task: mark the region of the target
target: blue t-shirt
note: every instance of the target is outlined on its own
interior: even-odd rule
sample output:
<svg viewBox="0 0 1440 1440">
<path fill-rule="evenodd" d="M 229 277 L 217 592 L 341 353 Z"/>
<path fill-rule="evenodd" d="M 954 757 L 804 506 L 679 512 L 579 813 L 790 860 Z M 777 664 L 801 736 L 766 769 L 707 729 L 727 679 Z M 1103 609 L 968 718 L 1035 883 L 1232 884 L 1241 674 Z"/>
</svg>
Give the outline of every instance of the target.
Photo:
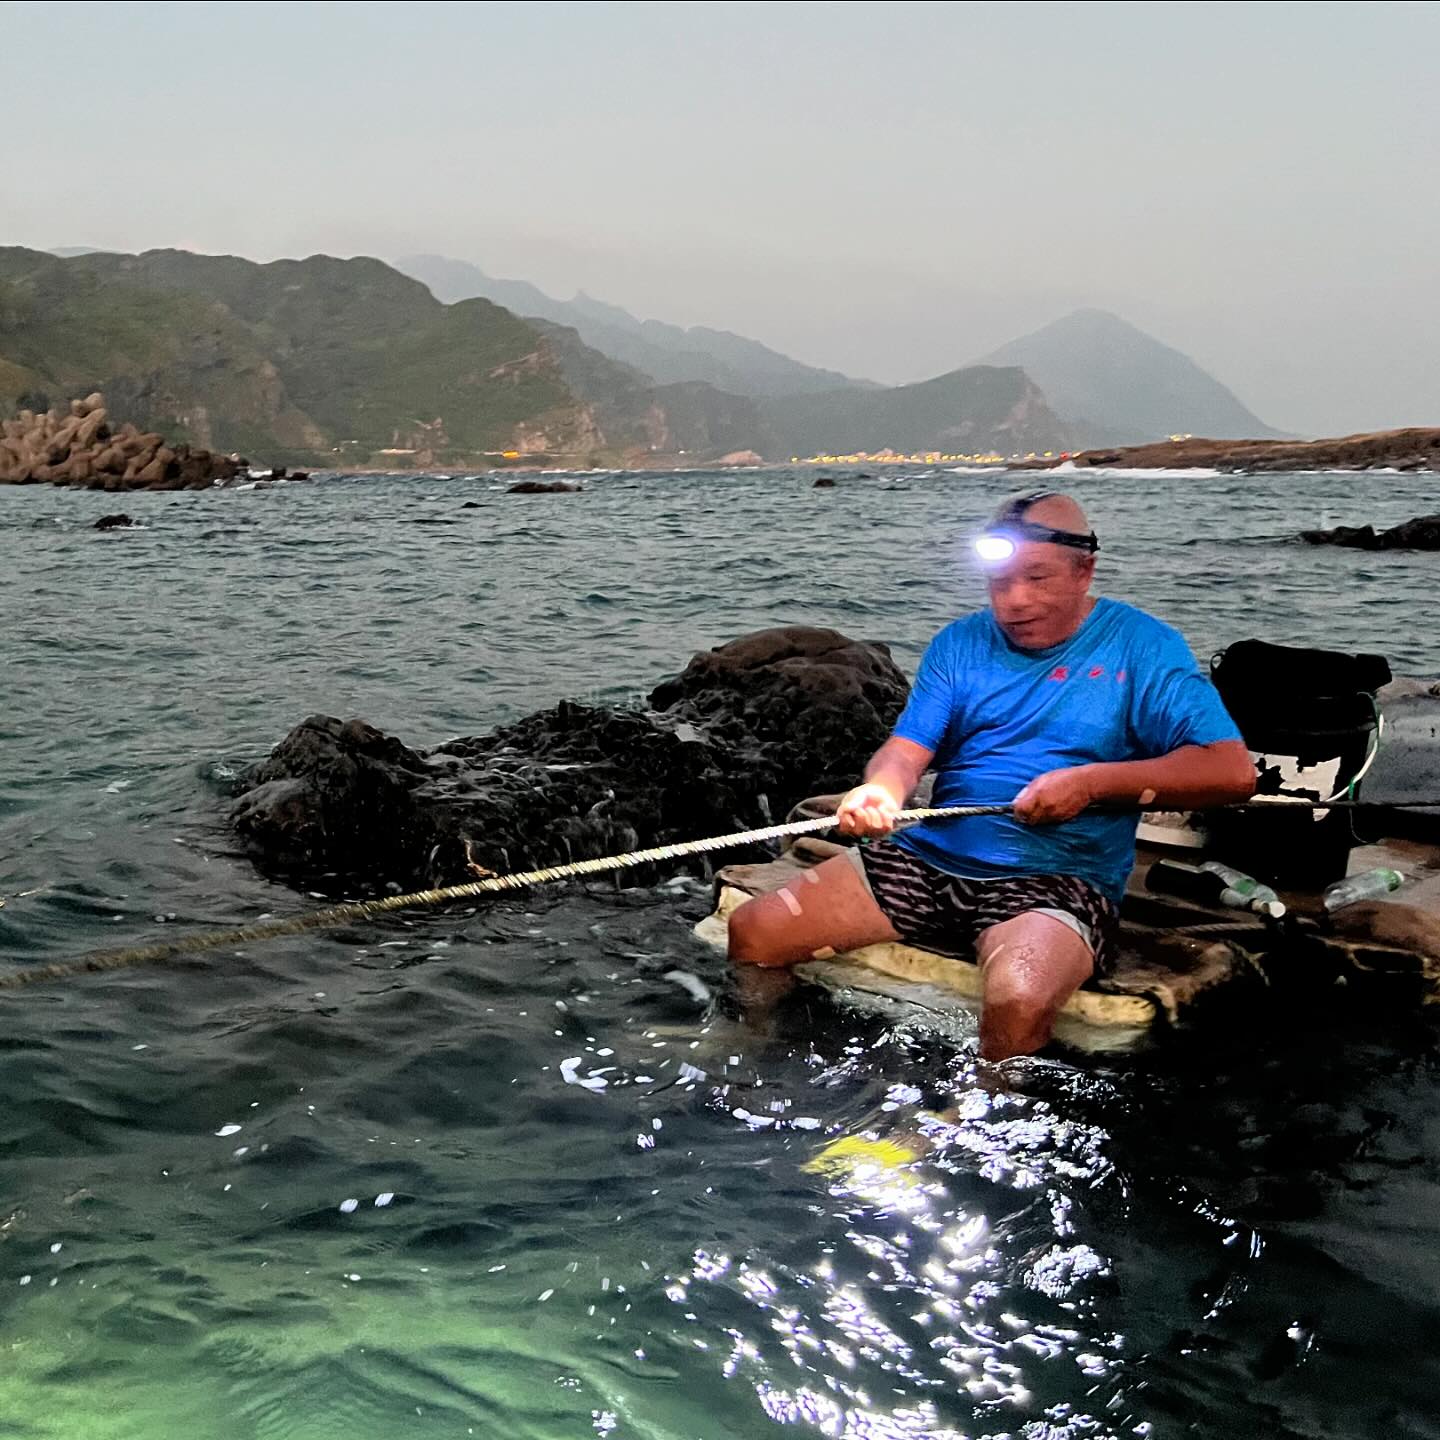
<svg viewBox="0 0 1440 1440">
<path fill-rule="evenodd" d="M 935 751 L 933 805 L 1009 803 L 1034 778 L 1053 769 L 1158 757 L 1183 746 L 1212 744 L 1242 737 L 1178 631 L 1132 606 L 1101 598 L 1073 637 L 1049 649 L 1028 652 L 1011 645 L 988 608 L 951 623 L 929 644 L 894 734 Z M 1119 902 L 1133 863 L 1138 813 L 1087 813 L 1061 824 L 1025 825 L 1008 816 L 962 817 L 921 823 L 897 833 L 896 843 L 942 871 L 971 878 L 1043 873 L 1080 876 Z"/>
</svg>

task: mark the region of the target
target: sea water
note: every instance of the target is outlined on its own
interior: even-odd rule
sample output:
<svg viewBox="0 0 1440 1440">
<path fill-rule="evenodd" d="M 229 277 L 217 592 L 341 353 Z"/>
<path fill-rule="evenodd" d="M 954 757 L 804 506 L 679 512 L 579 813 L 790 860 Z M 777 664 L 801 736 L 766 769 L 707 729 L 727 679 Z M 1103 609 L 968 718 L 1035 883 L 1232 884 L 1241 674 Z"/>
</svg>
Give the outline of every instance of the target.
<svg viewBox="0 0 1440 1440">
<path fill-rule="evenodd" d="M 722 960 L 692 937 L 705 887 L 684 881 L 638 892 L 604 883 L 218 952 L 197 961 L 0 993 L 0 1434 L 202 1440 L 391 1436 L 982 1437 L 1432 1435 L 1440 1364 L 1440 1138 L 1435 1021 L 1408 1006 L 1373 1013 L 1326 992 L 1124 1058 L 1023 1067 L 1008 1092 L 976 1084 L 964 1046 L 801 990 L 766 1013 L 742 1008 Z M 909 672 L 932 632 L 981 600 L 965 542 L 999 496 L 1034 479 L 920 469 L 840 476 L 816 492 L 811 471 L 600 475 L 582 495 L 507 496 L 492 476 L 335 478 L 277 489 L 121 496 L 0 487 L 0 966 L 17 968 L 159 936 L 292 914 L 321 902 L 260 873 L 238 852 L 225 820 L 228 783 L 310 712 L 362 717 L 417 746 L 485 730 L 566 696 L 635 702 L 695 651 L 765 625 L 812 622 L 888 643 Z M 1440 674 L 1436 557 L 1309 548 L 1295 534 L 1320 523 L 1388 525 L 1434 508 L 1423 476 L 1066 475 L 1101 535 L 1099 587 L 1180 625 L 1200 657 L 1239 637 L 1387 652 L 1397 673 Z M 904 1170 L 816 1171 L 816 1152 L 848 1132 L 894 1130 L 929 1147 Z M 121 506 L 144 528 L 97 534 L 92 521 Z"/>
</svg>

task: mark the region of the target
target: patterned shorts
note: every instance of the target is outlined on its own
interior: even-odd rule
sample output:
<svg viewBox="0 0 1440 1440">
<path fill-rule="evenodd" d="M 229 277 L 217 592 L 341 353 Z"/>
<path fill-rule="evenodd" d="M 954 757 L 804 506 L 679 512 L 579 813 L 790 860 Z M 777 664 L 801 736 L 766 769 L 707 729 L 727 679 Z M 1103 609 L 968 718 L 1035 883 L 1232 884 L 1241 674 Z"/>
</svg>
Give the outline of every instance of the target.
<svg viewBox="0 0 1440 1440">
<path fill-rule="evenodd" d="M 982 930 L 1029 912 L 1047 913 L 1076 931 L 1091 947 L 1096 975 L 1109 974 L 1114 965 L 1119 912 L 1115 903 L 1083 879 L 1064 875 L 1037 875 L 975 879 L 953 876 L 937 869 L 887 840 L 863 845 L 856 852 L 860 868 L 880 909 L 906 943 L 943 955 L 969 960 L 974 958 L 974 942 Z"/>
</svg>

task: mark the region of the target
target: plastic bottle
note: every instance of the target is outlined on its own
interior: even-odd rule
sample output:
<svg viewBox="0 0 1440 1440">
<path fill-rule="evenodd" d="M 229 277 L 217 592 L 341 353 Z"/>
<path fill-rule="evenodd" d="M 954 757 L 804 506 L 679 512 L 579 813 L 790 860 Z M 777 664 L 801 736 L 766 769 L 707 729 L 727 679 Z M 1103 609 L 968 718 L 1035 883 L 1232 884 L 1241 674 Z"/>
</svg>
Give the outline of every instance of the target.
<svg viewBox="0 0 1440 1440">
<path fill-rule="evenodd" d="M 1387 868 L 1379 867 L 1336 882 L 1327 887 L 1323 896 L 1323 904 L 1328 913 L 1362 900 L 1380 898 L 1398 889 L 1404 883 L 1404 877 L 1400 872 Z"/>
<path fill-rule="evenodd" d="M 1207 861 L 1200 865 L 1191 865 L 1167 859 L 1154 862 L 1147 875 L 1146 884 L 1149 890 L 1174 895 L 1208 905 L 1218 905 L 1235 909 L 1248 909 L 1271 918 L 1280 918 L 1287 911 L 1273 889 L 1248 875 L 1217 862 Z"/>
<path fill-rule="evenodd" d="M 1261 914 L 1277 918 L 1286 914 L 1286 907 L 1273 889 L 1245 873 L 1215 861 L 1203 861 L 1199 868 L 1223 881 L 1226 888 L 1221 895 L 1221 903 L 1234 908 L 1249 908 Z"/>
</svg>

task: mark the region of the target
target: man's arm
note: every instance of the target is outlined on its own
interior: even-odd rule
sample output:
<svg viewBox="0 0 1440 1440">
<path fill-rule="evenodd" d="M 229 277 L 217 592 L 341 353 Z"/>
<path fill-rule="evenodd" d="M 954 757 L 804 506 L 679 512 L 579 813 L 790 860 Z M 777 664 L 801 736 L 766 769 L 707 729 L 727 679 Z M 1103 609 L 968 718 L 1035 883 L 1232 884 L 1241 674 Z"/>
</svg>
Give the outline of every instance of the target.
<svg viewBox="0 0 1440 1440">
<path fill-rule="evenodd" d="M 1255 772 L 1247 746 L 1241 741 L 1223 741 L 1212 744 L 1184 746 L 1154 759 L 1092 764 L 1048 772 L 1028 784 L 1015 801 L 1015 817 L 1030 824 L 1054 823 L 1072 818 L 1090 805 L 1131 806 L 1189 809 L 1220 805 L 1248 799 L 1254 792 Z"/>
<path fill-rule="evenodd" d="M 892 735 L 875 753 L 866 766 L 864 783 L 847 793 L 837 810 L 840 832 L 859 836 L 888 834 L 894 827 L 896 816 L 918 784 L 933 757 L 933 751 L 913 741 Z"/>
</svg>

